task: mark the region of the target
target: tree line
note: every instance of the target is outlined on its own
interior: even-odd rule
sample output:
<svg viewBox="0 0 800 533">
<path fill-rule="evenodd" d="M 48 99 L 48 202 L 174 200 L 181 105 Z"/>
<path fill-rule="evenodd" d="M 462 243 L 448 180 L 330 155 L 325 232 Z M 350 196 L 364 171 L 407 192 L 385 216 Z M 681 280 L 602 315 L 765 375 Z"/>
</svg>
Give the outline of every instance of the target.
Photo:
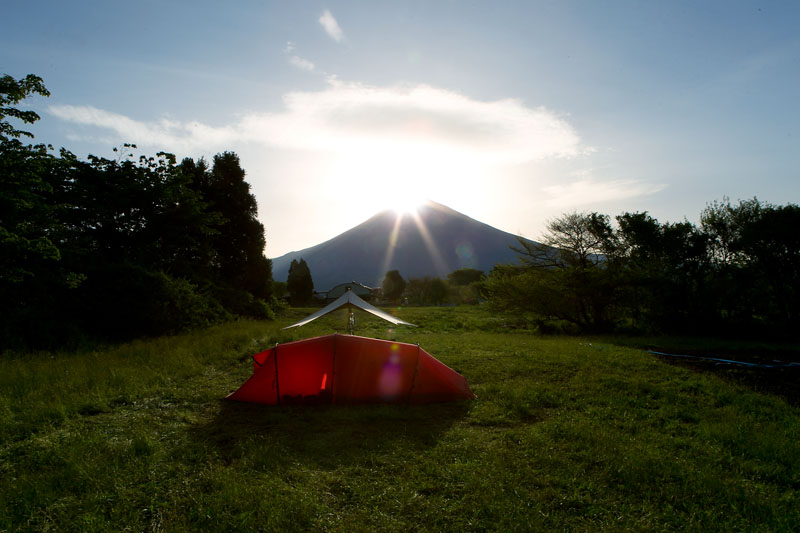
<svg viewBox="0 0 800 533">
<path fill-rule="evenodd" d="M 21 111 L 16 105 L 30 94 L 50 95 L 39 77 L 31 75 L 19 80 L 6 75 L 0 78 L 0 302 L 0 348 L 65 346 L 88 339 L 117 340 L 168 333 L 219 322 L 237 315 L 272 317 L 272 284 L 271 261 L 264 256 L 265 240 L 263 225 L 257 220 L 257 204 L 236 154 L 229 151 L 216 155 L 211 163 L 187 158 L 178 163 L 172 154 L 134 157 L 134 145 L 121 146 L 113 160 L 90 155 L 84 162 L 63 147 L 56 155 L 51 145 L 23 143 L 21 139 L 33 135 L 14 126 L 8 118 L 31 124 L 40 118 L 32 111 Z"/>
<path fill-rule="evenodd" d="M 539 325 L 542 330 L 693 334 L 727 334 L 758 336 L 795 336 L 800 319 L 800 207 L 793 204 L 778 206 L 753 199 L 732 203 L 728 198 L 708 205 L 701 215 L 699 227 L 689 222 L 661 223 L 646 213 L 625 213 L 616 217 L 614 226 L 608 216 L 600 213 L 568 213 L 549 222 L 542 244 L 519 239 L 517 264 L 496 266 L 490 273 L 482 291 L 495 309 Z"/>
<path fill-rule="evenodd" d="M 462 268 L 449 273 L 446 279 L 429 276 L 405 280 L 397 269 L 388 271 L 382 283 L 381 292 L 382 299 L 388 303 L 401 303 L 409 305 L 463 305 L 477 304 L 480 296 L 479 290 L 480 284 L 486 277 L 482 271 L 472 268 Z"/>
<path fill-rule="evenodd" d="M 479 283 L 486 278 L 484 272 L 471 268 L 463 268 L 453 272 L 445 279 L 428 276 L 417 278 L 404 279 L 398 270 L 392 270 L 387 272 L 381 286 L 373 294 L 373 298 L 380 303 L 390 305 L 404 304 L 411 305 L 444 305 L 477 304 L 479 299 Z M 313 279 L 309 268 L 304 258 L 291 261 L 287 282 L 273 282 L 276 297 L 287 296 L 290 305 L 300 307 L 319 304 L 321 300 L 315 301 Z"/>
</svg>

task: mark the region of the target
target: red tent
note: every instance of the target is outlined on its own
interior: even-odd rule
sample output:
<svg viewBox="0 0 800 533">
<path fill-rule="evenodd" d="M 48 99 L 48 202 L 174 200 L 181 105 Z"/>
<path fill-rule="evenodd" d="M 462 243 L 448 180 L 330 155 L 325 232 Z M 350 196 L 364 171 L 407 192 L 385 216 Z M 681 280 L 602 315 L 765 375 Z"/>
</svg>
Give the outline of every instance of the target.
<svg viewBox="0 0 800 533">
<path fill-rule="evenodd" d="M 273 405 L 300 404 L 372 402 L 379 403 L 429 403 L 471 399 L 475 398 L 464 378 L 416 345 L 348 335 L 332 334 L 283 344 L 254 355 L 254 373 L 238 390 L 227 397 L 232 400 Z"/>
</svg>

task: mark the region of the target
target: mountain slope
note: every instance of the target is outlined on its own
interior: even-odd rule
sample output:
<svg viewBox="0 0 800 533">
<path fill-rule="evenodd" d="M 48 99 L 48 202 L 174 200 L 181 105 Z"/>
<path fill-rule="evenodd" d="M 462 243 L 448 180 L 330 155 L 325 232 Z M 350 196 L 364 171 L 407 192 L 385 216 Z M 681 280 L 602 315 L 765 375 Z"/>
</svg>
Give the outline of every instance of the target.
<svg viewBox="0 0 800 533">
<path fill-rule="evenodd" d="M 399 219 L 393 211 L 383 211 L 361 224 L 323 243 L 273 259 L 273 275 L 275 280 L 286 281 L 291 261 L 302 257 L 309 266 L 316 290 L 325 291 L 340 283 L 355 281 L 371 286 L 379 286 L 388 270 L 398 270 L 405 279 L 427 276 L 444 277 L 455 269 L 470 267 L 488 272 L 496 263 L 516 262 L 516 254 L 508 247 L 517 244 L 515 236 L 473 219 L 435 202 L 429 202 L 417 209 L 417 217 L 406 215 Z"/>
</svg>

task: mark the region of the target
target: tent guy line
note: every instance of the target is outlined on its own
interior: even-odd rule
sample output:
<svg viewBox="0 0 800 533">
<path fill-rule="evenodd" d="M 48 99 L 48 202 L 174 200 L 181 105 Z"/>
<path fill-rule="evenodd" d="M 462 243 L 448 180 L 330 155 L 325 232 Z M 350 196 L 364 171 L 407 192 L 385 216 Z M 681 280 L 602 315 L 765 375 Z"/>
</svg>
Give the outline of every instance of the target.
<svg viewBox="0 0 800 533">
<path fill-rule="evenodd" d="M 756 368 L 786 368 L 796 366 L 800 367 L 800 363 L 795 362 L 783 363 L 785 362 L 776 361 L 772 364 L 764 364 L 733 360 L 718 358 L 692 355 L 674 354 L 648 350 L 648 353 L 661 356 L 692 359 L 707 361 L 711 361 L 726 364 L 731 364 Z"/>
</svg>

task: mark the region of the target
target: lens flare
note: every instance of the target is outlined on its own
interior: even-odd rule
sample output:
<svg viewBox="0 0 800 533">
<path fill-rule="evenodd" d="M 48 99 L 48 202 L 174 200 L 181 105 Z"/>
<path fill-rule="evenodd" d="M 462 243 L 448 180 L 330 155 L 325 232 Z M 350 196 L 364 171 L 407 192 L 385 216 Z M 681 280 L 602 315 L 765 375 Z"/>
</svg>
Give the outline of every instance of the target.
<svg viewBox="0 0 800 533">
<path fill-rule="evenodd" d="M 390 400 L 396 398 L 402 391 L 402 373 L 401 358 L 399 353 L 400 348 L 397 344 L 393 344 L 390 348 L 391 354 L 382 368 L 379 380 L 379 389 L 381 397 L 385 400 Z"/>
</svg>

